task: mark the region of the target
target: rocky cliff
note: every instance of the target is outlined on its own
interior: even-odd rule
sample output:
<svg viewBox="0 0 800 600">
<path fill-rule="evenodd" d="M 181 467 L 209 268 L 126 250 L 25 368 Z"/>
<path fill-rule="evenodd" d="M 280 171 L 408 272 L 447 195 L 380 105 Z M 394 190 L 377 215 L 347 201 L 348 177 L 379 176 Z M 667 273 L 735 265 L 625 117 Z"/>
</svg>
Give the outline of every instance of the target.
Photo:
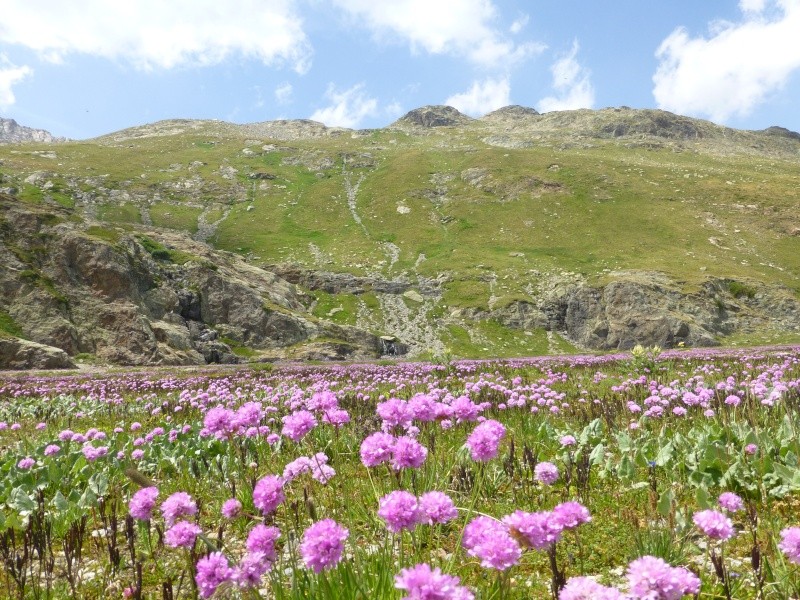
<svg viewBox="0 0 800 600">
<path fill-rule="evenodd" d="M 48 131 L 19 125 L 15 120 L 0 117 L 0 143 L 21 143 L 26 142 L 49 143 L 65 140 L 63 138 L 56 138 Z"/>
<path fill-rule="evenodd" d="M 240 257 L 214 250 L 177 232 L 109 231 L 81 222 L 70 210 L 31 206 L 6 195 L 0 195 L 0 313 L 17 331 L 0 333 L 0 368 L 49 368 L 71 366 L 70 356 L 89 355 L 103 362 L 127 365 L 171 365 L 236 362 L 242 358 L 374 358 L 382 355 L 385 343 L 379 337 L 353 327 L 337 325 L 314 317 L 306 310 L 309 300 L 295 285 L 274 274 L 244 263 Z"/>
</svg>

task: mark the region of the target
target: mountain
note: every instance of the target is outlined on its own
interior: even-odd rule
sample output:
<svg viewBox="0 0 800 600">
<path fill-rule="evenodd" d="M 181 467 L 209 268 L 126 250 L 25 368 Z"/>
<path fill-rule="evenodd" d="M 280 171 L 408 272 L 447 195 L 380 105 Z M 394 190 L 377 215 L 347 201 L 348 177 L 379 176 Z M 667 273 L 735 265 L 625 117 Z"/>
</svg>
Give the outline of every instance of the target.
<svg viewBox="0 0 800 600">
<path fill-rule="evenodd" d="M 86 360 L 148 364 L 293 357 L 377 357 L 390 346 L 411 356 L 505 356 L 629 348 L 636 344 L 681 346 L 800 342 L 800 134 L 775 126 L 762 131 L 742 131 L 662 111 L 616 108 L 540 113 L 531 108 L 511 105 L 474 120 L 451 107 L 429 106 L 415 109 L 383 129 L 349 130 L 307 120 L 286 120 L 239 125 L 220 121 L 169 120 L 128 129 L 87 141 L 0 146 L 0 181 L 3 261 L 0 302 L 0 327 L 6 337 L 45 344 Z M 78 266 L 95 263 L 94 255 L 111 257 L 121 288 L 108 296 L 99 280 L 109 277 L 105 268 L 76 275 Z M 225 313 L 225 304 L 241 296 L 284 316 L 268 327 L 261 313 Z M 216 303 L 193 321 L 174 300 L 191 293 L 198 303 Z M 118 335 L 110 315 L 125 303 L 127 323 L 140 323 L 137 335 Z M 65 261 L 77 239 L 93 249 L 76 263 Z M 140 346 L 122 348 L 120 340 L 146 339 Z M 164 322 L 179 329 L 180 335 L 163 334 Z M 203 338 L 223 345 L 208 353 Z M 61 308 L 47 297 L 69 299 Z M 173 299 L 153 306 L 152 296 Z"/>
<path fill-rule="evenodd" d="M 63 138 L 56 138 L 48 131 L 21 126 L 14 119 L 7 119 L 0 117 L 0 144 L 9 143 L 23 143 L 28 142 L 51 143 L 65 140 Z"/>
</svg>

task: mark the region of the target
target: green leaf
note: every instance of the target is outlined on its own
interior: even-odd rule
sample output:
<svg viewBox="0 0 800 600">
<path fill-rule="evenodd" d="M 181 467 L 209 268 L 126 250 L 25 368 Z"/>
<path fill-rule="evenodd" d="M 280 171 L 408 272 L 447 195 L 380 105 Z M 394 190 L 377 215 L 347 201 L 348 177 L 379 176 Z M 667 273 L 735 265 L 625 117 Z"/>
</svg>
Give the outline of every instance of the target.
<svg viewBox="0 0 800 600">
<path fill-rule="evenodd" d="M 590 463 L 594 465 L 599 464 L 603 460 L 605 452 L 605 448 L 603 444 L 599 442 L 594 448 L 590 454 L 589 459 Z"/>
<path fill-rule="evenodd" d="M 71 506 L 69 502 L 59 490 L 55 495 L 51 502 L 54 508 L 59 512 L 66 512 Z"/>
<path fill-rule="evenodd" d="M 657 466 L 662 467 L 669 463 L 672 457 L 673 453 L 673 445 L 671 441 L 670 441 L 665 444 L 661 446 L 656 457 L 655 462 Z"/>
<path fill-rule="evenodd" d="M 674 493 L 672 489 L 668 487 L 660 496 L 657 505 L 657 510 L 659 514 L 663 517 L 668 517 L 671 511 L 673 500 L 674 502 Z"/>
<path fill-rule="evenodd" d="M 618 473 L 621 480 L 626 482 L 632 480 L 636 475 L 636 468 L 633 462 L 628 455 L 624 455 L 619 465 Z"/>
<path fill-rule="evenodd" d="M 104 472 L 97 472 L 89 478 L 88 487 L 97 497 L 101 497 L 107 494 L 109 484 L 108 477 Z"/>
<path fill-rule="evenodd" d="M 698 486 L 696 493 L 696 503 L 700 509 L 708 509 L 713 507 L 710 495 L 707 489 L 702 486 Z"/>
<path fill-rule="evenodd" d="M 36 503 L 22 488 L 18 487 L 13 489 L 7 503 L 8 506 L 16 511 L 21 515 L 31 514 L 36 508 Z"/>
</svg>

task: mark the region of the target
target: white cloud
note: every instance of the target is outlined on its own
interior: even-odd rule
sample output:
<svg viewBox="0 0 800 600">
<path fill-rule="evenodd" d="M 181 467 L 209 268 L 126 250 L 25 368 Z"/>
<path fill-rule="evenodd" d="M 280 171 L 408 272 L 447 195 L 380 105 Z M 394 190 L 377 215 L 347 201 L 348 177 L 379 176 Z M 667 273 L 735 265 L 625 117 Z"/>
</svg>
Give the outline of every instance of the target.
<svg viewBox="0 0 800 600">
<path fill-rule="evenodd" d="M 274 91 L 275 100 L 279 104 L 287 104 L 291 101 L 293 92 L 293 87 L 289 82 L 285 82 L 276 87 Z"/>
<path fill-rule="evenodd" d="M 516 44 L 505 38 L 491 23 L 496 20 L 498 12 L 492 0 L 393 0 L 389 2 L 377 2 L 373 0 L 334 0 L 334 3 L 354 18 L 356 23 L 364 25 L 378 37 L 401 40 L 409 43 L 413 52 L 426 52 L 432 54 L 445 54 L 463 57 L 478 65 L 487 67 L 508 66 L 544 50 L 545 46 L 541 43 L 531 42 Z"/>
<path fill-rule="evenodd" d="M 300 73 L 309 68 L 311 50 L 292 0 L 240 0 L 235 7 L 217 0 L 137 0 L 133 2 L 110 2 L 106 0 L 83 0 L 78 11 L 74 3 L 57 0 L 4 0 L 0 28 L 0 42 L 24 46 L 37 52 L 46 60 L 60 62 L 71 54 L 84 54 L 129 62 L 141 69 L 166 68 L 187 65 L 213 65 L 235 55 L 256 59 L 271 65 L 288 65 Z"/>
<path fill-rule="evenodd" d="M 740 6 L 744 12 L 744 20 L 737 24 L 727 23 L 716 27 L 709 38 L 692 38 L 684 28 L 675 29 L 661 44 L 656 53 L 660 63 L 653 78 L 654 84 L 653 93 L 658 107 L 680 113 L 703 116 L 722 123 L 734 116 L 746 116 L 784 86 L 793 73 L 800 70 L 800 0 L 777 0 L 775 18 L 766 20 L 761 12 L 766 8 L 766 1 L 742 0 Z"/>
<path fill-rule="evenodd" d="M 509 30 L 512 34 L 516 34 L 526 27 L 529 21 L 529 15 L 524 14 L 514 21 L 510 27 Z"/>
<path fill-rule="evenodd" d="M 569 53 L 556 61 L 551 67 L 553 78 L 552 86 L 556 94 L 541 99 L 538 103 L 537 107 L 540 112 L 545 112 L 593 107 L 595 99 L 595 91 L 590 79 L 589 71 L 582 67 L 576 59 L 580 47 L 576 39 Z"/>
<path fill-rule="evenodd" d="M 329 126 L 356 128 L 364 118 L 377 115 L 377 100 L 368 96 L 364 91 L 364 84 L 358 84 L 346 90 L 340 91 L 331 83 L 325 94 L 326 98 L 331 101 L 330 105 L 313 113 L 309 119 L 321 122 Z"/>
<path fill-rule="evenodd" d="M 34 73 L 29 66 L 17 66 L 11 63 L 4 54 L 0 54 L 0 108 L 7 109 L 15 103 L 15 98 L 12 87 Z"/>
<path fill-rule="evenodd" d="M 481 82 L 475 81 L 468 91 L 450 96 L 444 103 L 456 108 L 463 113 L 478 117 L 494 110 L 510 104 L 510 84 L 508 78 L 490 79 Z"/>
</svg>

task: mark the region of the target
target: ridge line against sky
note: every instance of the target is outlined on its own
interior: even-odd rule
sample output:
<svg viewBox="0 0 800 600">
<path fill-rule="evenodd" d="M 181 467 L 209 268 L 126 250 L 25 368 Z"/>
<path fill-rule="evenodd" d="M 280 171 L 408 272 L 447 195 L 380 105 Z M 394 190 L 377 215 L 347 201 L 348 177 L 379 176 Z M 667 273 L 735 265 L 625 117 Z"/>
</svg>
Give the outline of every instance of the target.
<svg viewBox="0 0 800 600">
<path fill-rule="evenodd" d="M 241 0 L 234 5 L 206 0 L 137 0 L 126 3 L 104 0 L 81 0 L 69 3 L 52 0 L 0 0 L 0 116 L 77 140 L 167 118 L 209 118 L 243 123 L 289 118 L 309 118 L 333 126 L 360 128 L 385 126 L 409 110 L 429 104 L 448 104 L 475 118 L 509 104 L 532 106 L 541 112 L 626 105 L 636 108 L 659 108 L 744 129 L 761 129 L 775 124 L 800 131 L 800 0 L 752 0 L 644 2 L 640 0 L 571 1 L 495 0 Z"/>
</svg>

